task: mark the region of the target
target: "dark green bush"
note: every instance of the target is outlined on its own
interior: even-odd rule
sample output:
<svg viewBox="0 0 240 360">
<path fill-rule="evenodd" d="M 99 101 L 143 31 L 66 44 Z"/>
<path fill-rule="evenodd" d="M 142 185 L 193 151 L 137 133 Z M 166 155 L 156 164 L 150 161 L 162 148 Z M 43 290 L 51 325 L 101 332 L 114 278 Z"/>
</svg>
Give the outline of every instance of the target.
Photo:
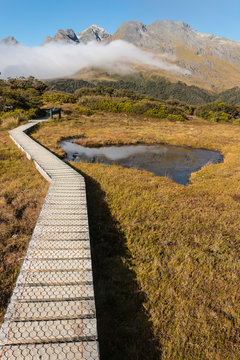
<svg viewBox="0 0 240 360">
<path fill-rule="evenodd" d="M 152 109 L 157 105 L 154 103 L 148 102 L 148 99 L 147 101 L 143 101 L 133 104 L 132 112 L 135 114 L 143 114 L 147 112 L 147 111 Z"/>
<path fill-rule="evenodd" d="M 77 106 L 76 107 L 75 105 L 74 110 L 79 111 L 77 112 L 84 115 L 91 116 L 94 112 L 92 110 L 84 108 Z"/>
<path fill-rule="evenodd" d="M 155 107 L 152 109 L 146 111 L 145 114 L 149 116 L 155 117 L 163 119 L 167 117 L 166 107 L 167 109 L 166 105 L 160 105 L 162 106 Z"/>
<path fill-rule="evenodd" d="M 240 117 L 240 109 L 238 106 L 229 104 L 222 102 L 218 103 L 216 102 L 212 102 L 214 103 L 205 104 L 198 107 L 196 109 L 194 113 L 195 115 L 211 121 L 218 122 L 231 122 Z"/>
<path fill-rule="evenodd" d="M 97 107 L 101 101 L 102 97 L 98 96 L 83 96 L 78 100 L 78 104 L 81 106 L 88 107 L 93 110 L 93 109 L 97 109 Z"/>
<path fill-rule="evenodd" d="M 44 115 L 45 111 L 41 110 L 40 108 L 42 104 L 42 95 L 46 89 L 46 85 L 42 82 L 32 77 L 26 78 L 23 77 L 19 78 L 10 78 L 7 80 L 0 80 L 0 123 L 3 123 L 6 128 L 8 127 L 11 128 L 13 124 L 15 126 L 19 123 L 27 121 Z"/>
<path fill-rule="evenodd" d="M 102 99 L 98 105 L 96 105 L 96 109 L 102 110 L 119 113 L 124 112 L 131 113 L 132 111 L 133 105 L 129 102 L 120 102 L 114 101 L 107 99 Z"/>
<path fill-rule="evenodd" d="M 96 95 L 96 89 L 94 88 L 83 87 L 78 89 L 74 92 L 74 94 L 77 99 L 83 96 Z"/>
<path fill-rule="evenodd" d="M 58 104 L 69 103 L 75 103 L 76 101 L 75 96 L 70 94 L 53 92 L 47 92 L 43 94 L 43 101 L 46 102 Z"/>
<path fill-rule="evenodd" d="M 42 95 L 46 88 L 46 85 L 32 77 L 26 78 L 17 78 L 15 79 L 11 78 L 7 80 L 0 80 L 0 111 L 6 112 L 15 110 L 16 109 L 22 109 L 26 111 L 32 108 L 39 108 L 42 104 Z"/>
<path fill-rule="evenodd" d="M 162 104 L 157 101 L 150 101 L 146 99 L 136 103 L 132 101 L 128 101 L 124 99 L 120 100 L 115 100 L 107 98 L 102 98 L 98 96 L 95 97 L 91 96 L 87 96 L 80 98 L 78 103 L 83 106 L 88 107 L 93 110 L 100 110 L 112 112 L 116 113 L 120 113 L 124 112 L 126 113 L 141 114 L 162 119 L 167 118 L 173 121 L 183 121 L 187 119 L 187 117 L 184 113 L 184 110 L 175 106 L 167 106 L 166 104 Z"/>
<path fill-rule="evenodd" d="M 181 115 L 169 114 L 168 113 L 167 118 L 168 120 L 173 121 L 181 121 L 181 122 L 186 120 L 186 118 Z"/>
<path fill-rule="evenodd" d="M 20 122 L 29 121 L 27 120 L 38 118 L 38 117 L 43 115 L 41 111 L 37 109 L 31 108 L 33 109 L 25 110 L 21 109 L 17 109 L 10 111 L 6 112 L 2 112 L 0 113 L 0 117 L 1 119 L 5 119 L 9 117 L 12 117 L 16 119 Z"/>
</svg>

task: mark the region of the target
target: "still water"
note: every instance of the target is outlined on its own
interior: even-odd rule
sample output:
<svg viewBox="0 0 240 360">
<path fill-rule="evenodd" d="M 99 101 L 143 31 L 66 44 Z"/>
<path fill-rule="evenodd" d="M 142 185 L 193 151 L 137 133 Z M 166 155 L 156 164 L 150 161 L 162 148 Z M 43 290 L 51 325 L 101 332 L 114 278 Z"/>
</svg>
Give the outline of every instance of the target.
<svg viewBox="0 0 240 360">
<path fill-rule="evenodd" d="M 219 152 L 205 149 L 194 149 L 186 147 L 182 147 L 169 145 L 144 145 L 112 146 L 97 148 L 88 148 L 74 143 L 73 140 L 64 140 L 60 144 L 67 155 L 65 160 L 78 162 L 99 163 L 110 165 L 119 165 L 128 168 L 132 168 L 142 170 L 146 170 L 153 173 L 158 176 L 167 176 L 177 183 L 187 185 L 190 177 L 191 173 L 200 170 L 205 164 L 215 164 L 223 161 L 223 157 Z"/>
</svg>

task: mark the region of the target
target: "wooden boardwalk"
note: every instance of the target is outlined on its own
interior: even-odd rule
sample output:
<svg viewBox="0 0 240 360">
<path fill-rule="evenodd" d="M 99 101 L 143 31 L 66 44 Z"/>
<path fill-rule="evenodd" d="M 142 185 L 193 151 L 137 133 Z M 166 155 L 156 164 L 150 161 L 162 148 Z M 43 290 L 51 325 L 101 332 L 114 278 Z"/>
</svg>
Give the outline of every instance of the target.
<svg viewBox="0 0 240 360">
<path fill-rule="evenodd" d="M 85 184 L 84 178 L 60 159 L 30 138 L 27 134 L 28 130 L 42 120 L 37 120 L 19 127 L 9 132 L 12 139 L 26 154 L 29 159 L 33 159 L 38 170 L 50 183 L 49 190 L 29 244 L 27 252 L 0 331 L 0 359 L 34 360 L 77 359 L 99 360 L 97 336 L 95 306 L 87 210 Z"/>
</svg>

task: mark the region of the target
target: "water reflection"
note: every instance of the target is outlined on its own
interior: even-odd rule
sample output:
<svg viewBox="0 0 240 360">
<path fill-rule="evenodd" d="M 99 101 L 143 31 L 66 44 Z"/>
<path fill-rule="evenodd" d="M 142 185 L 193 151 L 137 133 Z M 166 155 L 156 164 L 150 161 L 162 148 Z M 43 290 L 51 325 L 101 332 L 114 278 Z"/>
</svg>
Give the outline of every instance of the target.
<svg viewBox="0 0 240 360">
<path fill-rule="evenodd" d="M 97 148 L 87 148 L 74 143 L 73 140 L 64 140 L 60 143 L 67 156 L 66 160 L 79 162 L 100 163 L 108 165 L 120 165 L 129 168 L 133 168 L 141 170 L 146 170 L 151 172 L 158 176 L 167 176 L 177 183 L 187 185 L 191 173 L 199 170 L 208 163 L 215 164 L 223 161 L 223 157 L 219 152 L 203 149 L 193 149 L 185 147 L 166 145 L 147 145 L 113 146 Z"/>
</svg>

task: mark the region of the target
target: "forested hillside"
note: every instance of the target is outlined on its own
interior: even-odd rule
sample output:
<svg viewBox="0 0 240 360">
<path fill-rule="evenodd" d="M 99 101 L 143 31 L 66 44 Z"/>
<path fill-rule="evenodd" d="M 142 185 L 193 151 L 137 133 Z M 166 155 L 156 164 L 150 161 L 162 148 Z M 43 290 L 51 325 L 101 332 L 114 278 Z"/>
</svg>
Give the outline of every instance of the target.
<svg viewBox="0 0 240 360">
<path fill-rule="evenodd" d="M 190 86 L 180 81 L 174 83 L 162 77 L 153 77 L 149 79 L 137 75 L 125 76 L 115 75 L 114 80 L 89 82 L 90 81 L 71 79 L 57 79 L 48 81 L 47 83 L 53 90 L 62 91 L 73 93 L 78 89 L 84 87 L 88 87 L 92 88 L 97 87 L 109 87 L 115 89 L 126 89 L 133 90 L 145 95 L 164 100 L 174 99 L 193 105 L 199 105 L 215 101 L 222 101 L 231 104 L 240 104 L 240 88 L 237 87 L 218 93 L 200 88 L 196 86 Z"/>
</svg>

